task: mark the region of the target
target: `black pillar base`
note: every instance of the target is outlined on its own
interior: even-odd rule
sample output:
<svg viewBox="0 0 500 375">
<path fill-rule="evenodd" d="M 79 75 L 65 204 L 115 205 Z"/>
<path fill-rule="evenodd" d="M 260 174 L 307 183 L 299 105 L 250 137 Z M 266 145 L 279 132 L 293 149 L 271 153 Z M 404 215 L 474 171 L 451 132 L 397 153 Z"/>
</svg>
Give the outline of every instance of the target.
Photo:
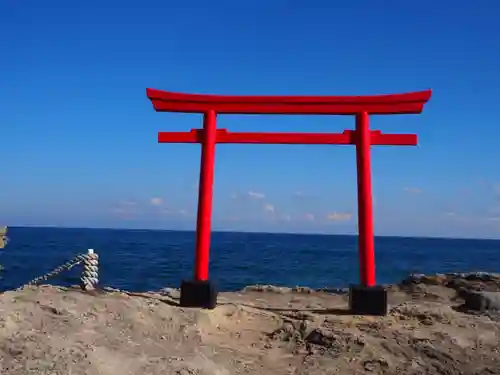
<svg viewBox="0 0 500 375">
<path fill-rule="evenodd" d="M 383 316 L 387 315 L 388 309 L 388 304 L 387 291 L 383 286 L 366 287 L 364 286 L 354 285 L 350 287 L 349 306 L 350 310 L 353 315 L 368 315 Z"/>
<path fill-rule="evenodd" d="M 209 309 L 214 309 L 217 304 L 217 291 L 214 284 L 210 281 L 203 281 L 191 280 L 187 281 L 183 280 L 181 284 L 180 301 L 180 307 L 197 307 Z"/>
</svg>

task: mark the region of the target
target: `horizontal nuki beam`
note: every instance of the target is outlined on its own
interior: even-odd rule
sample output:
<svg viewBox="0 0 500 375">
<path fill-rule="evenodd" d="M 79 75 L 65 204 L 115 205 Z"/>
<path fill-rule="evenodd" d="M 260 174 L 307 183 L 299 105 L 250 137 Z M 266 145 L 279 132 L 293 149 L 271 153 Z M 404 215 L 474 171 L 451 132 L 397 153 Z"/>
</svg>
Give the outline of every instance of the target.
<svg viewBox="0 0 500 375">
<path fill-rule="evenodd" d="M 346 130 L 341 133 L 272 133 L 230 132 L 225 129 L 218 129 L 216 132 L 216 143 L 251 144 L 323 144 L 352 145 L 357 143 L 357 135 L 355 131 L 351 130 Z M 375 130 L 370 132 L 371 145 L 390 145 L 413 146 L 417 145 L 417 135 L 413 134 L 383 134 L 381 131 Z M 189 132 L 158 132 L 158 143 L 202 143 L 203 135 L 203 130 L 199 129 L 193 129 Z"/>
<path fill-rule="evenodd" d="M 214 111 L 219 114 L 287 114 L 296 115 L 300 114 L 321 115 L 355 115 L 363 112 L 382 115 L 393 114 L 417 114 L 422 112 L 424 105 L 431 97 L 431 90 L 416 92 L 397 94 L 365 96 L 234 96 L 224 95 L 190 94 L 171 92 L 147 88 L 147 95 L 156 111 L 165 112 L 204 113 L 208 111 Z"/>
</svg>

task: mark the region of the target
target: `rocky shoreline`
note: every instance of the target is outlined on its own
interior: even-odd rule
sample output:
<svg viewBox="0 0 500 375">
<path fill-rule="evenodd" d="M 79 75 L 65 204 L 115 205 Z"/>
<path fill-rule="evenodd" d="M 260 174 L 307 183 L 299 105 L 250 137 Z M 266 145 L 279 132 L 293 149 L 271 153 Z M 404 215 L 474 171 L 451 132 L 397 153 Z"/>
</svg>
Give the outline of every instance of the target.
<svg viewBox="0 0 500 375">
<path fill-rule="evenodd" d="M 136 293 L 107 289 L 92 293 L 84 293 L 78 289 L 49 286 L 32 287 L 0 294 L 0 374 L 5 375 L 50 374 L 264 374 L 448 374 L 500 374 L 500 275 L 478 272 L 465 274 L 411 275 L 398 284 L 388 285 L 390 312 L 386 317 L 352 316 L 347 310 L 347 296 L 344 289 L 313 289 L 305 287 L 288 288 L 265 285 L 250 286 L 239 292 L 220 294 L 218 307 L 214 310 L 185 309 L 178 306 L 178 290 L 168 288 L 158 292 Z"/>
</svg>

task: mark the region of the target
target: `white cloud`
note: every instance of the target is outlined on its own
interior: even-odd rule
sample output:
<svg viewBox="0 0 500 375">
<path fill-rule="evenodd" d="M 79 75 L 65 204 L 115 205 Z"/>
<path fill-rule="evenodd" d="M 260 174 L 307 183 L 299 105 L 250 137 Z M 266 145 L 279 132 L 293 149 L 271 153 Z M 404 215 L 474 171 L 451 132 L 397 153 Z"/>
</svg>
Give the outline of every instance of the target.
<svg viewBox="0 0 500 375">
<path fill-rule="evenodd" d="M 160 206 L 164 204 L 162 203 L 164 203 L 162 198 L 156 197 L 154 197 L 150 199 L 150 204 L 153 206 Z"/>
<path fill-rule="evenodd" d="M 257 192 L 251 191 L 250 191 L 247 193 L 250 198 L 255 199 L 263 199 L 265 198 L 265 194 Z"/>
<path fill-rule="evenodd" d="M 415 187 L 406 187 L 402 189 L 404 190 L 404 191 L 411 194 L 419 194 L 423 192 L 423 190 L 419 188 Z"/>
<path fill-rule="evenodd" d="M 305 220 L 310 221 L 315 221 L 315 215 L 311 213 L 306 213 L 304 216 Z"/>
<path fill-rule="evenodd" d="M 348 213 L 332 212 L 334 213 L 329 213 L 327 216 L 327 220 L 332 221 L 338 222 L 341 221 L 350 221 L 353 215 L 352 213 Z"/>
<path fill-rule="evenodd" d="M 266 203 L 263 208 L 264 208 L 264 211 L 271 213 L 275 213 L 276 209 L 274 205 L 267 203 Z"/>
</svg>

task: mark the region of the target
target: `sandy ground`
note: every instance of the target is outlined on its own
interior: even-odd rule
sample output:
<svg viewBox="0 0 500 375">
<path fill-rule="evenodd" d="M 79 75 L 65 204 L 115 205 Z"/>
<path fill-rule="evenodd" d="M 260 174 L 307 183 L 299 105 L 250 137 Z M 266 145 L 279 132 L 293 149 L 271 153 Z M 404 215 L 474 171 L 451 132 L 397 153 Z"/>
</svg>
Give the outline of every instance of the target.
<svg viewBox="0 0 500 375">
<path fill-rule="evenodd" d="M 0 375 L 52 374 L 120 375 L 131 374 L 277 374 L 500 374 L 500 319 L 495 313 L 473 312 L 465 310 L 457 289 L 465 288 L 500 290 L 498 277 L 485 282 L 438 276 L 390 287 L 390 314 L 385 317 L 350 316 L 347 312 L 347 296 L 333 291 L 315 291 L 305 288 L 250 287 L 238 293 L 222 293 L 219 298 L 219 306 L 213 311 L 177 307 L 178 290 L 166 290 L 159 293 L 127 293 L 107 290 L 90 294 L 77 289 L 47 286 L 33 287 L 0 295 Z"/>
</svg>

